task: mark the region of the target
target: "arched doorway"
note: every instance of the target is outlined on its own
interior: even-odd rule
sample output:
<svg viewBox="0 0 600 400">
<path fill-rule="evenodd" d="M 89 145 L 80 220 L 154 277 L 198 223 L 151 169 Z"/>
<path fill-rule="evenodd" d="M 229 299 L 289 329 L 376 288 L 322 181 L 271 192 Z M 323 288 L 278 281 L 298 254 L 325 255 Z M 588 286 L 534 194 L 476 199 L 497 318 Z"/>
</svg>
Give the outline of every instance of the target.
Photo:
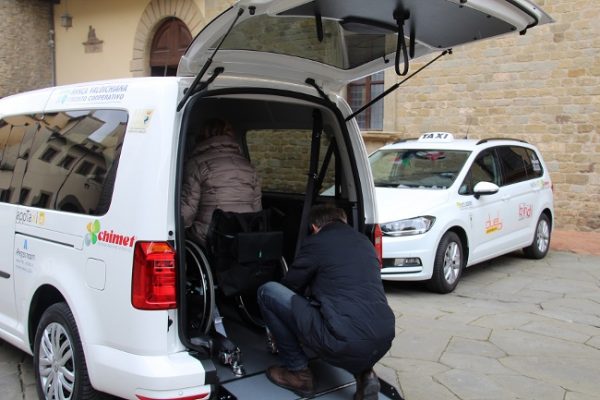
<svg viewBox="0 0 600 400">
<path fill-rule="evenodd" d="M 186 25 L 180 19 L 173 17 L 165 19 L 156 32 L 153 39 L 151 48 L 150 59 L 151 76 L 174 76 L 181 57 L 192 40 L 192 36 Z"/>
</svg>

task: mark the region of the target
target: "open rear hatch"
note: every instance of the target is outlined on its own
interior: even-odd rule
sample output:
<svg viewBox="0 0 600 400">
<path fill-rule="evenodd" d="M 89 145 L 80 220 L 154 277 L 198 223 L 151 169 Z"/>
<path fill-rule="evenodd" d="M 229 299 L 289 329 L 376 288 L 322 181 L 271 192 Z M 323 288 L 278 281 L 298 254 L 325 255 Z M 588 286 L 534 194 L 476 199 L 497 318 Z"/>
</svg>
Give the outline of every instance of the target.
<svg viewBox="0 0 600 400">
<path fill-rule="evenodd" d="M 179 76 L 196 76 L 231 26 L 236 21 L 213 60 L 215 67 L 223 67 L 225 75 L 256 77 L 304 84 L 307 77 L 314 78 L 321 87 L 337 92 L 348 82 L 394 66 L 399 74 L 406 73 L 410 60 L 435 52 L 513 32 L 525 33 L 530 28 L 553 21 L 548 15 L 528 0 L 315 0 L 242 0 L 210 23 L 195 39 L 181 60 L 178 71 Z"/>
</svg>

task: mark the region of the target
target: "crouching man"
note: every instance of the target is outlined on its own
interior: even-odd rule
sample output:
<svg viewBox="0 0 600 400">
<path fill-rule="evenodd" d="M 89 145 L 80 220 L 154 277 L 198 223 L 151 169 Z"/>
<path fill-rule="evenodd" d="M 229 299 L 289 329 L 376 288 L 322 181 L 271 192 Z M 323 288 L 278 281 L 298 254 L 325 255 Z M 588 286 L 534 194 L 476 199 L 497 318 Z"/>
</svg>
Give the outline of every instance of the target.
<svg viewBox="0 0 600 400">
<path fill-rule="evenodd" d="M 303 348 L 309 348 L 321 359 L 335 366 L 345 369 L 355 376 L 357 383 L 356 400 L 377 399 L 380 388 L 379 381 L 373 370 L 373 366 L 389 349 L 395 334 L 395 317 L 387 302 L 380 276 L 379 262 L 373 245 L 367 238 L 346 224 L 346 216 L 343 210 L 329 206 L 314 206 L 310 214 L 311 235 L 305 239 L 295 260 L 281 283 L 269 282 L 258 289 L 258 302 L 265 322 L 272 334 L 283 365 L 268 367 L 266 375 L 273 383 L 290 390 L 301 396 L 308 397 L 315 393 L 315 382 Z"/>
</svg>

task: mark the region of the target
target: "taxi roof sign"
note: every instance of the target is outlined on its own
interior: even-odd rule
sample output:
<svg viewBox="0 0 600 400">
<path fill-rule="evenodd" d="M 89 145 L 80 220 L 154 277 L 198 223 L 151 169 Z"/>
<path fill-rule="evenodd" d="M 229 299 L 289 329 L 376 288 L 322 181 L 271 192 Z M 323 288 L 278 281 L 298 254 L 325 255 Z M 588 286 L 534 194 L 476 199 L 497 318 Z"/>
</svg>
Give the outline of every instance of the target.
<svg viewBox="0 0 600 400">
<path fill-rule="evenodd" d="M 423 134 L 419 137 L 419 141 L 436 142 L 450 142 L 454 141 L 454 137 L 453 134 L 446 132 L 429 132 Z"/>
</svg>

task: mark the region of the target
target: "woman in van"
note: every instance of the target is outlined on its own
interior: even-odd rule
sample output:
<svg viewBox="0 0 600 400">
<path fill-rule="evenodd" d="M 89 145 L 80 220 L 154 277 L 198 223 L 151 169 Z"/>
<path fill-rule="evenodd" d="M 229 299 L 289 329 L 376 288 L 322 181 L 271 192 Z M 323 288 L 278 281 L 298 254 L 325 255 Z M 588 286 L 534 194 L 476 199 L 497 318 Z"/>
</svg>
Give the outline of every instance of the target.
<svg viewBox="0 0 600 400">
<path fill-rule="evenodd" d="M 256 171 L 247 158 L 242 154 L 233 129 L 230 123 L 224 120 L 215 118 L 206 121 L 202 128 L 200 136 L 185 166 L 182 188 L 182 202 L 181 211 L 185 227 L 194 242 L 206 247 L 207 234 L 214 209 L 218 209 L 236 213 L 261 211 L 261 192 L 260 183 Z"/>
</svg>

